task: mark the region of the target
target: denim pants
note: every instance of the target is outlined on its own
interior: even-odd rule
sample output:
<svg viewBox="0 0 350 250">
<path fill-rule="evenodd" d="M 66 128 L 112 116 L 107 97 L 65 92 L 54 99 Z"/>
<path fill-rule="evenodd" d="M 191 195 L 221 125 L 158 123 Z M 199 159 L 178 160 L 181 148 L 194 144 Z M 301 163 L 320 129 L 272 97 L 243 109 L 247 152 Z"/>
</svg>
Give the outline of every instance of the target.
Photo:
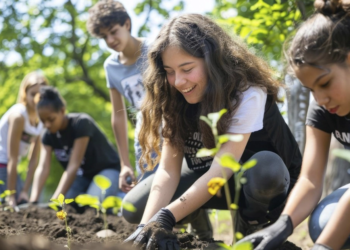
<svg viewBox="0 0 350 250">
<path fill-rule="evenodd" d="M 1 179 L 4 183 L 4 185 L 0 185 L 0 194 L 4 192 L 7 188 L 7 168 L 3 167 L 1 167 L 0 170 L 0 181 Z M 21 191 L 24 185 L 24 183 L 20 177 L 21 176 L 17 175 L 16 190 L 16 199 L 17 197 Z"/>
<path fill-rule="evenodd" d="M 101 193 L 101 189 L 94 183 L 93 179 L 88 178 L 84 176 L 78 175 L 77 175 L 73 183 L 70 188 L 67 192 L 65 196 L 67 197 L 65 198 L 76 198 L 78 195 L 83 194 L 88 194 L 90 195 L 99 197 L 99 198 L 101 202 L 103 198 Z M 98 175 L 102 175 L 106 177 L 111 181 L 111 185 L 106 191 L 105 198 L 109 196 L 117 196 L 119 192 L 120 194 L 119 185 L 119 171 L 118 171 L 114 169 L 106 169 L 99 172 Z"/>
<path fill-rule="evenodd" d="M 320 235 L 333 214 L 335 210 L 340 199 L 346 191 L 350 188 L 350 183 L 341 187 L 330 194 L 321 201 L 314 210 L 311 215 L 309 221 L 309 232 L 311 239 L 315 242 Z M 350 249 L 350 235 L 347 240 L 341 249 Z M 348 221 L 343 223 L 349 223 Z"/>
<path fill-rule="evenodd" d="M 288 170 L 281 158 L 275 153 L 268 151 L 262 151 L 253 155 L 250 159 L 257 159 L 257 165 L 246 171 L 243 176 L 247 179 L 247 183 L 242 187 L 240 196 L 239 207 L 241 216 L 252 224 L 259 224 L 276 221 L 282 211 L 288 194 L 290 179 Z M 138 224 L 141 220 L 150 191 L 155 174 L 154 172 L 146 174 L 142 180 L 125 196 L 124 201 L 133 204 L 138 210 L 134 213 L 123 210 L 122 214 L 126 220 L 130 223 Z M 184 161 L 181 171 L 181 176 L 179 184 L 171 201 L 178 199 L 192 184 L 204 174 L 204 172 L 196 172 L 189 169 Z M 224 189 L 221 190 L 222 197 L 214 196 L 200 208 L 227 209 L 227 206 Z M 233 201 L 235 192 L 235 184 L 233 176 L 228 181 L 231 197 Z"/>
</svg>

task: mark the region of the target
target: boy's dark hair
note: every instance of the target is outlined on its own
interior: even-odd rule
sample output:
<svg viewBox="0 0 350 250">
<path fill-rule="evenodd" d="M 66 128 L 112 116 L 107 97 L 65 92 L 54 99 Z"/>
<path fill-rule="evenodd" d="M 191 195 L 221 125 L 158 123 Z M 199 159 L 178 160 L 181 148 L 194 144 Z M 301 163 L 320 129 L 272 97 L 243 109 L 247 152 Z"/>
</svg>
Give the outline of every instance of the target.
<svg viewBox="0 0 350 250">
<path fill-rule="evenodd" d="M 130 20 L 130 27 L 129 31 L 131 32 L 131 20 L 122 3 L 118 1 L 110 0 L 101 0 L 89 9 L 89 17 L 87 21 L 87 29 L 91 35 L 97 37 L 101 37 L 100 30 L 102 28 L 109 28 L 116 24 L 123 26 L 127 20 Z"/>
</svg>

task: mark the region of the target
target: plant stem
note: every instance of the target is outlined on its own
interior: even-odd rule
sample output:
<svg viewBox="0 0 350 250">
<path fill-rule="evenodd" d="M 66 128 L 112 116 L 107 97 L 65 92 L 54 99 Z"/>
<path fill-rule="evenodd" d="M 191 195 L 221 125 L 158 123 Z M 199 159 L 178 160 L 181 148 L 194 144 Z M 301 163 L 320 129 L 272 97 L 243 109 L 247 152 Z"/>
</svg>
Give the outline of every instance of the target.
<svg viewBox="0 0 350 250">
<path fill-rule="evenodd" d="M 68 243 L 68 249 L 70 250 L 71 249 L 70 238 L 70 230 L 68 226 L 67 219 L 66 217 L 65 219 L 65 224 L 67 233 Z"/>
<path fill-rule="evenodd" d="M 221 168 L 222 174 L 224 178 L 226 181 L 224 185 L 226 200 L 228 208 L 229 212 L 230 210 L 232 224 L 233 236 L 232 246 L 233 245 L 234 245 L 236 241 L 235 234 L 235 210 L 232 210 L 230 204 L 231 206 L 231 196 L 228 184 L 227 176 L 226 173 L 223 168 Z M 235 199 L 236 201 L 236 196 Z"/>
</svg>

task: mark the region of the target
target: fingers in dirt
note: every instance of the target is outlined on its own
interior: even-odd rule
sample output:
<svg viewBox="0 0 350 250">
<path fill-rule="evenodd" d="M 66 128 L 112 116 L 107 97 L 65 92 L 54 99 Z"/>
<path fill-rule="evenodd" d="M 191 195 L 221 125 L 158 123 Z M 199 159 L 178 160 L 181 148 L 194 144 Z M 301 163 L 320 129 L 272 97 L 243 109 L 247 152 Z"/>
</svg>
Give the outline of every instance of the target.
<svg viewBox="0 0 350 250">
<path fill-rule="evenodd" d="M 156 241 L 157 240 L 155 240 L 151 238 L 151 240 L 150 238 L 147 244 L 146 249 L 147 250 L 156 250 L 156 245 L 157 247 Z M 159 250 L 160 250 L 162 249 L 158 247 Z"/>
</svg>

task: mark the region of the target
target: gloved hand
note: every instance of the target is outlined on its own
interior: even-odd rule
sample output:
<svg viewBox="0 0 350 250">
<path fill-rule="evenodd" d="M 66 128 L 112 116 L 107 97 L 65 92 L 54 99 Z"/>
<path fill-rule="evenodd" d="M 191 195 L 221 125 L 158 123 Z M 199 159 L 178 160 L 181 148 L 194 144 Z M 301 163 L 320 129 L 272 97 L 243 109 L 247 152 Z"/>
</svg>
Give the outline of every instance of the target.
<svg viewBox="0 0 350 250">
<path fill-rule="evenodd" d="M 247 242 L 251 242 L 254 246 L 254 250 L 271 250 L 276 248 L 282 244 L 293 232 L 293 225 L 291 220 L 288 215 L 281 215 L 275 223 L 268 227 L 264 229 L 252 234 L 245 237 L 237 243 Z"/>
<path fill-rule="evenodd" d="M 327 246 L 322 244 L 317 243 L 310 249 L 313 250 L 331 250 L 333 249 Z"/>
<path fill-rule="evenodd" d="M 180 250 L 180 248 L 176 235 L 171 232 L 176 223 L 175 217 L 173 215 L 168 209 L 162 208 L 145 224 L 140 224 L 136 230 L 123 242 L 133 242 L 133 245 L 148 250 L 155 250 L 157 246 L 158 250 Z"/>
</svg>

